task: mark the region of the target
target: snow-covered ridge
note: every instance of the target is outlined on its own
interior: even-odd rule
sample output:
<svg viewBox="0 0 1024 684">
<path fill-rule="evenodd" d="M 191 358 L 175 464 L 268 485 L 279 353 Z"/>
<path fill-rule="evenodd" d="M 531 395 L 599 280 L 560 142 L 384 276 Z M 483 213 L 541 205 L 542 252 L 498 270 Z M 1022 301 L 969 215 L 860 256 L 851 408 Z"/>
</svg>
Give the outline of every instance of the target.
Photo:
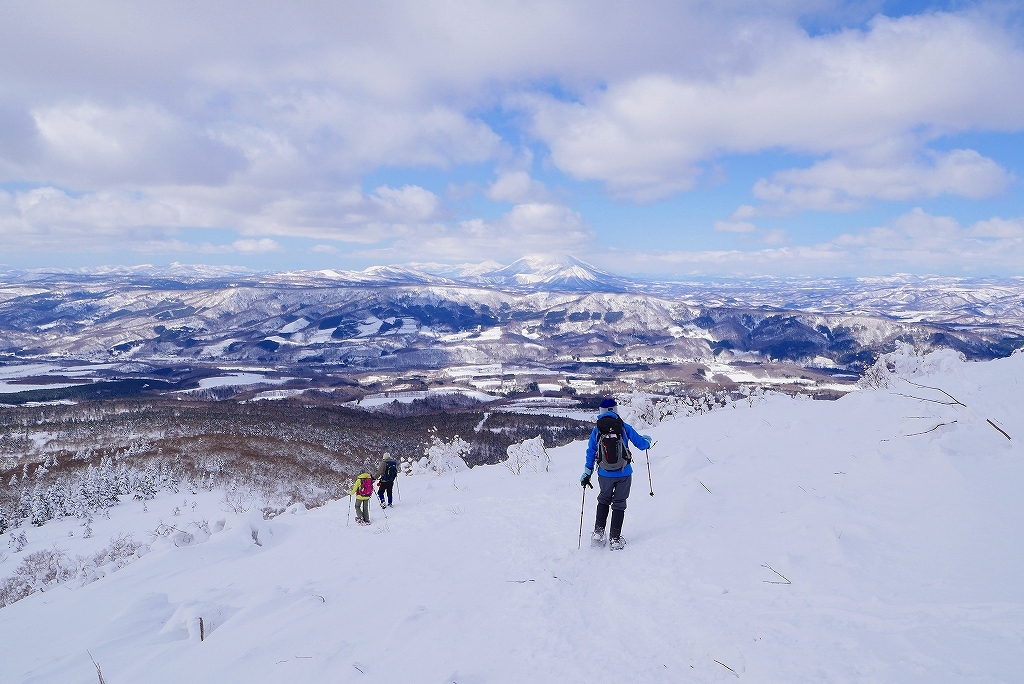
<svg viewBox="0 0 1024 684">
<path fill-rule="evenodd" d="M 435 265 L 376 267 L 357 272 L 333 270 L 200 278 L 140 275 L 23 274 L 0 285 L 0 354 L 90 361 L 205 362 L 256 363 L 295 366 L 312 363 L 361 368 L 437 368 L 465 364 L 707 363 L 732 358 L 753 362 L 774 359 L 858 371 L 900 339 L 925 348 L 954 348 L 971 358 L 1002 357 L 1024 344 L 1024 279 L 978 279 L 899 277 L 883 279 L 764 279 L 678 283 L 655 283 L 624 279 L 568 257 L 557 261 L 530 258 L 496 269 L 493 264 L 453 267 L 441 274 L 426 272 Z"/>
<path fill-rule="evenodd" d="M 883 682 L 1018 681 L 1024 630 L 1024 518 L 1018 496 L 1024 484 L 1024 416 L 1016 409 L 1024 355 L 971 364 L 948 352 L 922 357 L 903 351 L 884 359 L 876 371 L 888 381 L 828 403 L 777 395 L 648 428 L 657 443 L 649 455 L 655 496 L 649 496 L 645 454 L 638 460 L 624 528 L 626 550 L 578 548 L 584 444 L 548 450 L 551 462 L 519 471 L 501 465 L 401 477 L 394 509 L 371 506 L 372 527 L 346 525 L 347 499 L 308 511 L 299 507 L 266 521 L 257 504 L 184 494 L 125 504 L 95 522 L 94 550 L 75 521 L 27 529 L 29 545 L 0 562 L 2 576 L 27 553 L 60 544 L 89 555 L 120 531 L 151 542 L 150 553 L 81 587 L 55 587 L 0 610 L 5 678 L 41 684 L 96 680 L 90 652 L 109 682 L 179 682 L 201 677 L 216 681 L 331 683 L 368 680 L 416 682 L 630 681 Z M 626 655 L 606 658 L 594 641 L 610 631 L 618 649 L 627 634 Z M 586 492 L 583 530 L 594 522 L 594 496 Z M 158 521 L 189 533 L 172 539 Z"/>
</svg>

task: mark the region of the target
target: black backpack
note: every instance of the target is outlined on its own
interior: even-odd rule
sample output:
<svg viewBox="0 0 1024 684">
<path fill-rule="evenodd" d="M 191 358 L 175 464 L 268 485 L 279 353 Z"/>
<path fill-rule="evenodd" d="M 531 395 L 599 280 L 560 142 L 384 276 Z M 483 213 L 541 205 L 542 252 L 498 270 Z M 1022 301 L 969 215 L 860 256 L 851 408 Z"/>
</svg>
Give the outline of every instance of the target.
<svg viewBox="0 0 1024 684">
<path fill-rule="evenodd" d="M 388 460 L 386 464 L 383 480 L 388 481 L 394 481 L 397 477 L 397 463 L 393 460 Z"/>
<path fill-rule="evenodd" d="M 597 420 L 598 440 L 597 459 L 599 467 L 606 471 L 615 471 L 623 469 L 632 460 L 625 437 L 623 420 L 615 415 L 604 415 Z"/>
</svg>

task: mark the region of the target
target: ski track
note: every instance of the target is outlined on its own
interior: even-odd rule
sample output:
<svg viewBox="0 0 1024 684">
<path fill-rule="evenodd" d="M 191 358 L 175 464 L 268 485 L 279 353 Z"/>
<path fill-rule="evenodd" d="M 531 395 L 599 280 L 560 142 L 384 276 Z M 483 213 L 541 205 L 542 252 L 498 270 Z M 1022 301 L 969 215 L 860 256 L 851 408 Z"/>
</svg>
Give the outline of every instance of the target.
<svg viewBox="0 0 1024 684">
<path fill-rule="evenodd" d="M 587 491 L 583 548 L 577 551 L 584 443 L 551 450 L 551 472 L 514 475 L 501 466 L 399 479 L 400 497 L 387 515 L 371 500 L 372 527 L 346 526 L 346 501 L 264 522 L 260 514 L 220 512 L 213 494 L 200 495 L 200 514 L 226 519 L 226 527 L 205 542 L 177 549 L 164 543 L 126 568 L 81 588 L 56 587 L 0 610 L 3 682 L 96 682 L 87 648 L 102 666 L 105 682 L 409 682 L 473 684 L 500 682 L 1016 682 L 1024 659 L 1024 516 L 1019 500 L 1024 478 L 1018 378 L 1024 377 L 1024 354 L 986 363 L 946 362 L 935 376 L 914 381 L 943 386 L 969 408 L 918 402 L 895 392 L 926 396 L 916 387 L 858 391 L 832 403 L 782 397 L 678 420 L 647 430 L 659 443 L 650 453 L 656 497 L 649 497 L 644 453 L 638 454 L 621 552 L 587 548 L 597 496 Z M 98 546 L 115 530 L 150 530 L 156 515 L 166 520 L 182 495 L 163 495 L 142 515 L 140 502 L 125 503 L 94 524 Z M 76 520 L 27 529 L 34 550 L 58 543 Z M 10 574 L 20 555 L 11 553 L 0 565 L 0 577 Z M 923 435 L 904 436 L 947 420 L 958 422 Z M 1014 438 L 1008 441 L 985 422 L 991 417 Z M 207 639 L 200 644 L 196 623 L 203 616 Z"/>
</svg>

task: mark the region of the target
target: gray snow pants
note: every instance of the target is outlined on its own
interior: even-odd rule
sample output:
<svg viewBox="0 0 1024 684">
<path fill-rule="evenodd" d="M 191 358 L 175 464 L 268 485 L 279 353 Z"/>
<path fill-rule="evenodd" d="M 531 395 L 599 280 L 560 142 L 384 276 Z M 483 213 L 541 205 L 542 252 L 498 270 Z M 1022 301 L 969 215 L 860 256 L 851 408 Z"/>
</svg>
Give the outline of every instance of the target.
<svg viewBox="0 0 1024 684">
<path fill-rule="evenodd" d="M 369 499 L 360 499 L 356 498 L 355 505 L 356 519 L 358 520 L 362 519 L 363 521 L 368 523 L 370 522 L 369 513 Z"/>
<path fill-rule="evenodd" d="M 613 510 L 624 511 L 627 505 L 627 501 L 630 491 L 632 475 L 621 477 L 607 477 L 599 475 L 599 480 L 600 492 L 598 496 L 598 503 L 608 506 Z"/>
</svg>

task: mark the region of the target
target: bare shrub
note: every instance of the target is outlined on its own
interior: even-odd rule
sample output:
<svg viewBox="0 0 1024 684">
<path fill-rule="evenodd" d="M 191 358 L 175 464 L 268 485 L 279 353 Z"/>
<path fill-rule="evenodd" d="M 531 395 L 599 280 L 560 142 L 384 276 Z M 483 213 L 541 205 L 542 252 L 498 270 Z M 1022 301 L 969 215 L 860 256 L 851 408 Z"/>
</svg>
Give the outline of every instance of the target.
<svg viewBox="0 0 1024 684">
<path fill-rule="evenodd" d="M 0 607 L 8 605 L 39 591 L 44 591 L 49 586 L 66 581 L 77 575 L 78 566 L 62 551 L 54 549 L 36 551 L 25 556 L 13 575 L 0 582 Z"/>
</svg>

